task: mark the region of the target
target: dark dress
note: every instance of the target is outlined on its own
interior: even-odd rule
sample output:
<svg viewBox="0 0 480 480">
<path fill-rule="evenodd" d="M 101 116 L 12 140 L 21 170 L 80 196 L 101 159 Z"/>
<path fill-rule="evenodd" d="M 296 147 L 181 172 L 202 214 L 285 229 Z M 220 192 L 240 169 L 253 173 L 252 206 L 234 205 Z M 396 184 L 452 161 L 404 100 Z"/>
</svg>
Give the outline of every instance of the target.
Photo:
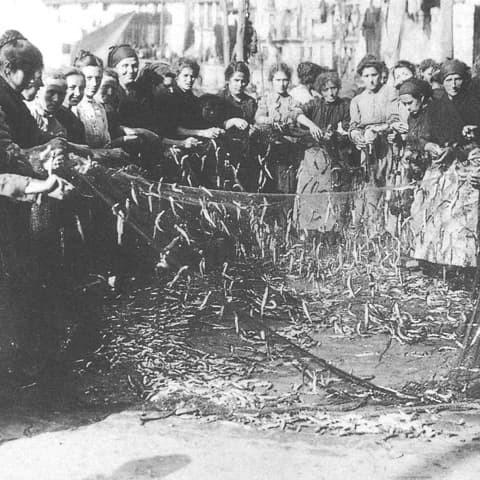
<svg viewBox="0 0 480 480">
<path fill-rule="evenodd" d="M 416 153 L 421 169 L 426 169 L 420 185 L 414 194 L 414 200 L 411 208 L 412 246 L 413 256 L 418 259 L 440 264 L 453 265 L 463 267 L 476 266 L 476 256 L 477 246 L 476 237 L 478 218 L 478 191 L 473 188 L 469 181 L 465 181 L 470 167 L 466 159 L 471 148 L 462 136 L 463 125 L 480 125 L 480 108 L 472 93 L 466 92 L 450 100 L 446 95 L 439 99 L 434 100 L 416 116 L 409 118 L 410 133 L 407 137 L 407 147 Z M 424 150 L 426 142 L 435 143 L 443 147 L 449 147 L 441 162 L 433 163 Z"/>
<path fill-rule="evenodd" d="M 332 190 L 345 191 L 350 189 L 350 176 L 348 162 L 353 149 L 347 137 L 336 133 L 340 123 L 344 130 L 348 131 L 350 120 L 350 100 L 338 98 L 334 103 L 326 103 L 323 98 L 315 98 L 302 107 L 303 113 L 325 132 L 328 128 L 334 132 L 330 140 L 319 145 L 312 146 L 306 150 L 298 172 L 298 181 L 297 194 L 306 196 L 298 198 L 297 207 L 297 220 L 299 228 L 303 230 L 312 230 L 329 231 L 337 227 L 340 223 L 346 207 L 346 199 L 328 195 Z M 313 194 L 322 194 L 315 196 L 310 196 Z"/>
<path fill-rule="evenodd" d="M 77 144 L 84 145 L 86 144 L 85 132 L 85 128 L 81 120 L 70 110 L 66 107 L 62 106 L 57 113 L 56 116 L 57 119 L 67 131 L 67 141 Z"/>
<path fill-rule="evenodd" d="M 73 321 L 75 311 L 79 311 L 78 304 L 68 293 L 68 283 L 62 274 L 60 262 L 55 263 L 52 269 L 52 251 L 56 251 L 56 246 L 37 241 L 51 225 L 45 226 L 36 215 L 35 208 L 39 208 L 39 204 L 13 204 L 7 199 L 0 199 L 0 278 L 0 287 L 2 294 L 0 308 L 1 332 L 10 331 L 13 324 L 14 338 L 10 338 L 10 344 L 15 344 L 19 356 L 16 366 L 31 373 L 39 369 L 46 360 L 58 352 L 60 343 L 64 340 L 65 329 L 67 322 Z M 2 172 L 27 174 L 31 176 L 45 176 L 46 172 L 41 165 L 40 145 L 52 139 L 50 135 L 41 131 L 23 101 L 22 97 L 0 77 L 0 168 Z M 26 365 L 25 370 L 20 365 Z M 39 246 L 45 246 L 45 250 Z"/>
<path fill-rule="evenodd" d="M 248 128 L 242 131 L 234 127 L 228 130 L 225 136 L 225 140 L 226 148 L 230 155 L 230 162 L 232 167 L 238 171 L 235 174 L 235 181 L 238 187 L 245 191 L 252 192 L 260 191 L 263 187 L 261 172 L 262 168 L 258 161 L 259 155 L 262 157 L 263 145 L 259 146 L 250 141 L 250 133 Z M 222 118 L 224 122 L 232 118 L 240 118 L 246 120 L 251 126 L 255 121 L 255 115 L 258 107 L 257 102 L 254 98 L 246 94 L 243 94 L 240 101 L 234 98 L 226 87 L 218 95 L 222 102 L 223 108 Z"/>
</svg>

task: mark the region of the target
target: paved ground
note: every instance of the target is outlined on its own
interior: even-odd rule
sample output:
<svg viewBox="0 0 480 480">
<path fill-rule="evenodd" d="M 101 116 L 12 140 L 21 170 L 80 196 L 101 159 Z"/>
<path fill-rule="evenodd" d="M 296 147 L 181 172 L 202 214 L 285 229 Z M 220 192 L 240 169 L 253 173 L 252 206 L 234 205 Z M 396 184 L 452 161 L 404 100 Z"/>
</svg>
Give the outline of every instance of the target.
<svg viewBox="0 0 480 480">
<path fill-rule="evenodd" d="M 139 411 L 127 411 L 112 415 L 103 420 L 86 426 L 45 433 L 3 442 L 0 446 L 1 478 L 11 480 L 136 480 L 169 478 L 173 480 L 250 479 L 290 480 L 403 479 L 478 479 L 480 468 L 480 414 L 448 414 L 441 418 L 444 425 L 461 425 L 457 436 L 441 436 L 428 441 L 424 439 L 397 439 L 385 440 L 377 436 L 319 436 L 279 432 L 263 432 L 227 422 L 207 423 L 199 420 L 176 417 L 141 425 Z M 4 418 L 2 431 L 5 441 L 9 432 L 14 438 L 20 432 L 30 436 L 28 427 L 32 419 L 19 417 L 8 421 Z"/>
</svg>

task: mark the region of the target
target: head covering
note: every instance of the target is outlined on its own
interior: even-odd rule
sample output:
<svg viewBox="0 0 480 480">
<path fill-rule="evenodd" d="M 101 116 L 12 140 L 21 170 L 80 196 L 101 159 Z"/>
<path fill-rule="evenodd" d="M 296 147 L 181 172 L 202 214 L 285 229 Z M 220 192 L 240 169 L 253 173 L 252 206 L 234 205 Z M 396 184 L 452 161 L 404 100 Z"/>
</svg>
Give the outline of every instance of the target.
<svg viewBox="0 0 480 480">
<path fill-rule="evenodd" d="M 107 62 L 109 67 L 113 68 L 117 66 L 119 62 L 127 58 L 136 58 L 138 61 L 138 56 L 136 52 L 130 45 L 126 44 L 115 46 L 110 47 L 109 50 Z"/>
<path fill-rule="evenodd" d="M 27 40 L 19 31 L 15 30 L 7 30 L 0 38 L 0 50 L 8 44 L 13 43 L 17 41 L 22 40 L 26 41 Z"/>
<path fill-rule="evenodd" d="M 422 96 L 429 98 L 433 95 L 432 89 L 429 83 L 423 80 L 415 78 L 411 78 L 402 83 L 399 88 L 399 95 L 409 94 L 416 98 L 420 98 Z"/>
<path fill-rule="evenodd" d="M 442 83 L 450 75 L 457 74 L 464 78 L 468 75 L 468 68 L 466 64 L 456 59 L 449 59 L 442 63 L 440 69 L 440 76 Z"/>
</svg>

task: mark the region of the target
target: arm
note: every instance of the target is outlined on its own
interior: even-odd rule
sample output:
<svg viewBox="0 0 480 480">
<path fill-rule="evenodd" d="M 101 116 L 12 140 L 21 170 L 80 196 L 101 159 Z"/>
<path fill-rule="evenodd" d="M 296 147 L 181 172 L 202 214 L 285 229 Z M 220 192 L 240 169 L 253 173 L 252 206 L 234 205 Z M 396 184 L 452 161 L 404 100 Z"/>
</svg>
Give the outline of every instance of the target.
<svg viewBox="0 0 480 480">
<path fill-rule="evenodd" d="M 258 124 L 267 124 L 271 123 L 269 118 L 268 111 L 268 107 L 267 100 L 265 96 L 264 96 L 259 99 L 258 107 L 255 118 L 255 122 Z"/>
</svg>

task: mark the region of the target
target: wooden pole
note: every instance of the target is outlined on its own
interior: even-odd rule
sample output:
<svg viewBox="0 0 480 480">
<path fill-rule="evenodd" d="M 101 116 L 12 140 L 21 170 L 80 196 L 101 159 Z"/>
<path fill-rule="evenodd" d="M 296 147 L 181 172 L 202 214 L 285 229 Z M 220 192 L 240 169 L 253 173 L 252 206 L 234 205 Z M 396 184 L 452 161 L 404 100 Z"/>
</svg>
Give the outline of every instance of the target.
<svg viewBox="0 0 480 480">
<path fill-rule="evenodd" d="M 223 29 L 223 57 L 225 68 L 230 62 L 230 35 L 228 21 L 228 9 L 227 0 L 221 0 L 221 6 L 223 13 L 224 22 Z"/>
<path fill-rule="evenodd" d="M 453 32 L 453 14 L 454 0 L 442 0 L 440 5 L 442 25 L 442 60 L 448 57 L 452 59 L 454 55 Z"/>
<path fill-rule="evenodd" d="M 235 56 L 237 61 L 246 61 L 245 54 L 244 42 L 245 36 L 246 4 L 246 0 L 241 0 L 239 3 L 237 30 L 235 50 Z"/>
</svg>

